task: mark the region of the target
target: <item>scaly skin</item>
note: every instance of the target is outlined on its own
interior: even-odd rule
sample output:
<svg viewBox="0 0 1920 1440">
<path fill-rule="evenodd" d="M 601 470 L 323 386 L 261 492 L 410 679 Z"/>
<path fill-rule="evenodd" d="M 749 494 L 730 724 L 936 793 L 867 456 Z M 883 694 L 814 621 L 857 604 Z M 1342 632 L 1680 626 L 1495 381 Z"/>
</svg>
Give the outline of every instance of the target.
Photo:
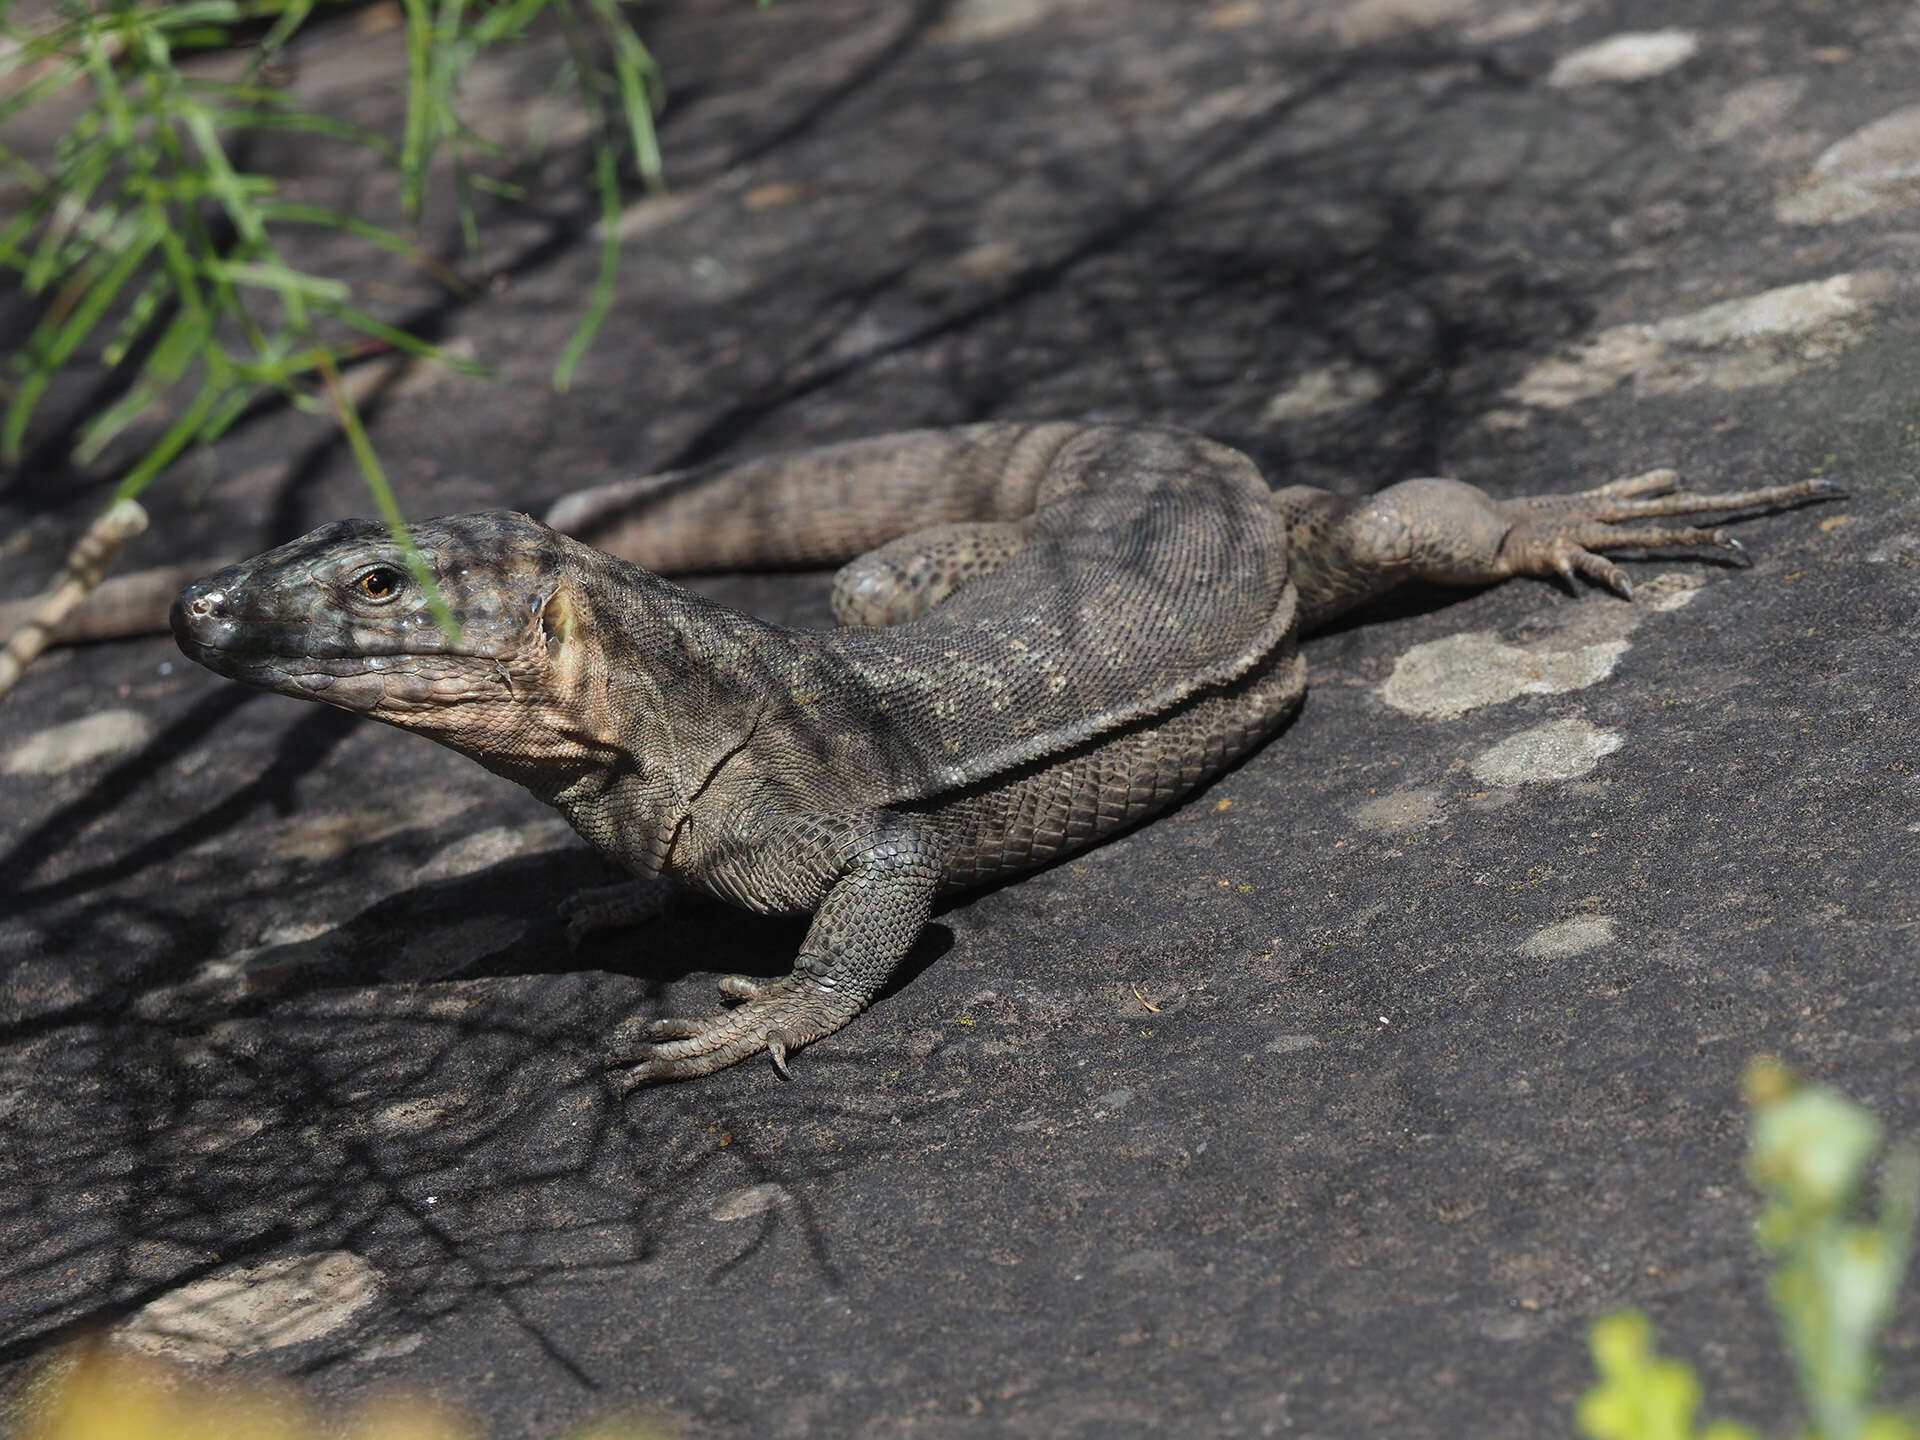
<svg viewBox="0 0 1920 1440">
<path fill-rule="evenodd" d="M 769 985 L 729 976 L 722 1014 L 655 1021 L 644 1044 L 610 1058 L 634 1084 L 704 1074 L 765 1050 L 784 1074 L 789 1052 L 841 1027 L 868 1003 L 912 946 L 938 896 L 1060 859 L 1173 804 L 1262 743 L 1295 711 L 1305 690 L 1298 634 L 1408 579 L 1484 584 L 1519 574 L 1583 576 L 1631 593 L 1604 548 L 1738 545 L 1720 530 L 1623 528 L 1619 521 L 1797 504 L 1836 493 L 1819 481 L 1715 496 L 1675 495 L 1668 471 L 1578 494 L 1501 502 L 1451 479 L 1410 480 L 1355 504 L 1299 487 L 1271 494 L 1244 455 L 1184 432 L 1057 423 L 913 432 L 710 472 L 654 478 L 571 496 L 548 518 L 604 550 L 507 511 L 450 517 L 418 525 L 414 535 L 461 627 L 457 641 L 440 632 L 383 526 L 342 521 L 186 588 L 173 606 L 172 627 L 187 655 L 232 678 L 354 710 L 441 740 L 555 805 L 589 843 L 646 883 L 664 876 L 753 911 L 813 915 L 793 973 Z M 730 611 L 644 570 L 845 563 L 833 597 L 840 631 L 798 633 Z M 600 891 L 575 909 L 571 934 L 636 917 L 645 906 Z"/>
</svg>

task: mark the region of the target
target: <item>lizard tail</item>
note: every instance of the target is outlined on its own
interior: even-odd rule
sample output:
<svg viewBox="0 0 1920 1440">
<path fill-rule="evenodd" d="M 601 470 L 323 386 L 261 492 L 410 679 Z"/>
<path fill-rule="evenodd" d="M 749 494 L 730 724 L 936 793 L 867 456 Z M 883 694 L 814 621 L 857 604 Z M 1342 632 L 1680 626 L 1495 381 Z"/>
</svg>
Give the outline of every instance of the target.
<svg viewBox="0 0 1920 1440">
<path fill-rule="evenodd" d="M 909 431 L 789 454 L 660 474 L 574 491 L 557 501 L 543 518 L 555 529 L 652 571 L 664 573 L 835 566 L 906 534 L 935 525 L 1019 519 L 1033 512 L 1036 491 L 1055 453 L 1085 427 L 1069 423 L 987 423 L 949 429 Z"/>
</svg>

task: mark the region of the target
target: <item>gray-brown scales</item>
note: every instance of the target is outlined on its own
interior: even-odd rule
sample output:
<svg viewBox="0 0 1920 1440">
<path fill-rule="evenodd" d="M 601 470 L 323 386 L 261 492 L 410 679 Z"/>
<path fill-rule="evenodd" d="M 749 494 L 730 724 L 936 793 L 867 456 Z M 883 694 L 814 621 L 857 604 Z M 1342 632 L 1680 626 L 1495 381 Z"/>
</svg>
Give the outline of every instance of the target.
<svg viewBox="0 0 1920 1440">
<path fill-rule="evenodd" d="M 753 911 L 813 915 L 792 973 L 771 983 L 725 977 L 720 1014 L 654 1021 L 641 1045 L 609 1057 L 632 1085 L 705 1074 L 764 1050 L 784 1075 L 789 1052 L 842 1027 L 866 1005 L 909 951 L 939 895 L 1052 862 L 1174 804 L 1266 740 L 1300 704 L 1306 680 L 1297 637 L 1408 579 L 1479 585 L 1518 575 L 1584 576 L 1631 598 L 1628 580 L 1602 550 L 1740 546 L 1720 529 L 1622 526 L 1625 522 L 1794 505 L 1838 493 L 1820 480 L 1726 494 L 1678 494 L 1665 471 L 1575 494 L 1500 501 L 1453 479 L 1414 479 L 1353 503 L 1305 486 L 1271 492 L 1245 455 L 1183 431 L 1058 423 L 989 425 L 906 433 L 712 470 L 654 477 L 570 495 L 542 523 L 505 511 L 432 519 L 413 533 L 460 630 L 452 639 L 437 622 L 400 549 L 378 522 L 341 521 L 187 587 L 173 604 L 172 627 L 185 653 L 223 675 L 425 733 L 519 783 L 559 810 L 588 842 L 639 880 L 571 901 L 573 934 L 644 917 L 664 876 Z M 837 564 L 834 633 L 795 632 L 733 611 L 651 573 Z"/>
</svg>

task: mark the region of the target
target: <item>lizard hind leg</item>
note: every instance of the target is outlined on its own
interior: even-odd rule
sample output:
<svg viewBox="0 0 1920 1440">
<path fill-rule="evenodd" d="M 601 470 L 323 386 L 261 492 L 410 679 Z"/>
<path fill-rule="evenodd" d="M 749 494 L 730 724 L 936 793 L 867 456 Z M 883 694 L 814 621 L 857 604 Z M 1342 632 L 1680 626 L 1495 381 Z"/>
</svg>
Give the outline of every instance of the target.
<svg viewBox="0 0 1920 1440">
<path fill-rule="evenodd" d="M 937 525 L 911 533 L 847 562 L 835 575 L 830 604 L 837 623 L 847 627 L 875 627 L 899 624 L 920 617 L 964 582 L 992 572 L 1023 548 L 1026 538 L 1025 522 L 974 522 Z"/>
</svg>

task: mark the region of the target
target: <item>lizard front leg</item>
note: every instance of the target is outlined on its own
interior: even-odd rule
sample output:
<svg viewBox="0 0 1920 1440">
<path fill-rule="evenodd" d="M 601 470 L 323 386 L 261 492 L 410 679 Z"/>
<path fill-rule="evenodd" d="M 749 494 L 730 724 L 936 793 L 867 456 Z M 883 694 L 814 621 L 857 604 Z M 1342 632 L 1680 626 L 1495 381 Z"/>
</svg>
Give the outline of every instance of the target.
<svg viewBox="0 0 1920 1440">
<path fill-rule="evenodd" d="M 1686 526 L 1639 526 L 1621 523 L 1790 507 L 1842 496 L 1838 487 L 1819 479 L 1741 491 L 1697 494 L 1676 491 L 1676 472 L 1665 468 L 1577 493 L 1499 500 L 1462 481 L 1436 477 L 1407 480 L 1353 503 L 1304 486 L 1280 490 L 1274 500 L 1289 525 L 1293 577 L 1300 593 L 1303 626 L 1311 629 L 1409 579 L 1463 585 L 1495 583 L 1518 575 L 1589 579 L 1630 600 L 1633 588 L 1625 572 L 1600 552 L 1628 548 L 1652 550 L 1713 547 L 1744 563 L 1744 546 L 1722 528 Z"/>
<path fill-rule="evenodd" d="M 609 1068 L 627 1068 L 622 1093 L 648 1083 L 706 1075 L 764 1050 L 785 1078 L 788 1053 L 839 1029 L 866 1007 L 913 945 L 930 913 L 941 868 L 930 836 L 902 817 L 883 813 L 807 816 L 757 836 L 714 867 L 714 889 L 722 896 L 764 911 L 803 908 L 824 889 L 792 973 L 770 983 L 729 975 L 718 983 L 722 996 L 740 1003 L 715 1016 L 658 1019 L 645 1029 L 642 1043 L 608 1055 Z"/>
</svg>

